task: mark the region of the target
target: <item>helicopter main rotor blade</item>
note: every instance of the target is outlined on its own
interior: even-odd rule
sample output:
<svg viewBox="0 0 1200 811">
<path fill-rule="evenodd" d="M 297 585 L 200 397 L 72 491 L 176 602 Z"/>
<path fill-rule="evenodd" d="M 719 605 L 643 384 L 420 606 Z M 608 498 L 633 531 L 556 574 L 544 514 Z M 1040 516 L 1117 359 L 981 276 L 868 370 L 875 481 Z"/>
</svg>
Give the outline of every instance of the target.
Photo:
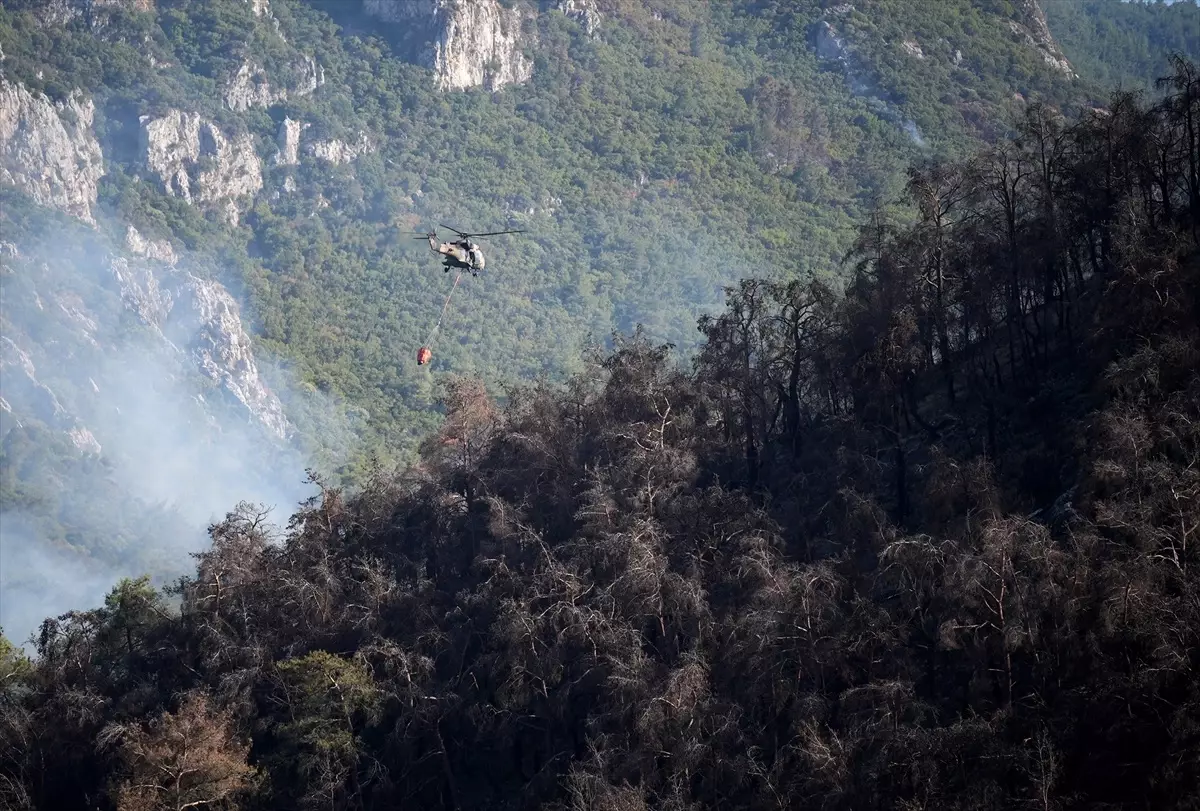
<svg viewBox="0 0 1200 811">
<path fill-rule="evenodd" d="M 479 236 L 485 236 L 515 233 L 523 233 L 523 230 L 512 230 L 492 232 L 470 233 L 461 231 L 445 224 L 441 224 L 442 227 L 452 231 L 460 236 L 464 238 Z"/>
</svg>

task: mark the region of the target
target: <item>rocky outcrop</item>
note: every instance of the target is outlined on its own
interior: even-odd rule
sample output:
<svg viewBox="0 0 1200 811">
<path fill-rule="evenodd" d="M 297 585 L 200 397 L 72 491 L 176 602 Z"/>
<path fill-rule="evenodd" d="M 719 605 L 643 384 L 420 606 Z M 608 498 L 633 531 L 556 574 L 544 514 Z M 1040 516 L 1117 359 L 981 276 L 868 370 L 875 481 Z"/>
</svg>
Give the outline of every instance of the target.
<svg viewBox="0 0 1200 811">
<path fill-rule="evenodd" d="M 157 269 L 147 264 L 118 257 L 111 260 L 110 269 L 119 286 L 123 302 L 177 351 L 187 354 L 196 368 L 240 402 L 251 416 L 279 439 L 287 439 L 293 432 L 279 399 L 265 384 L 259 374 L 250 339 L 241 321 L 237 302 L 221 284 L 172 268 Z"/>
<path fill-rule="evenodd" d="M 102 150 L 93 132 L 94 103 L 77 94 L 64 102 L 54 102 L 42 95 L 35 96 L 22 84 L 10 82 L 0 76 L 0 182 L 15 185 L 40 204 L 55 208 L 94 224 L 92 208 L 97 198 L 97 183 L 104 173 Z"/>
<path fill-rule="evenodd" d="M 325 83 L 324 69 L 316 61 L 313 57 L 306 56 L 302 64 L 296 68 L 298 75 L 291 92 L 292 95 L 307 95 L 313 92 Z"/>
<path fill-rule="evenodd" d="M 815 40 L 817 53 L 820 59 L 845 61 L 847 57 L 847 50 L 843 39 L 828 21 L 821 21 L 818 25 Z"/>
<path fill-rule="evenodd" d="M 62 419 L 66 413 L 54 392 L 36 378 L 36 368 L 29 354 L 22 349 L 8 336 L 0 336 L 0 380 L 3 384 L 3 398 L 11 405 L 13 401 L 26 403 L 26 409 L 32 412 L 35 417 L 48 424 L 52 424 Z"/>
<path fill-rule="evenodd" d="M 601 15 L 596 4 L 596 0 L 558 0 L 557 8 L 569 17 L 574 19 L 582 25 L 587 35 L 594 38 L 597 34 L 601 20 Z"/>
<path fill-rule="evenodd" d="M 172 333 L 190 337 L 190 354 L 204 374 L 231 394 L 261 423 L 275 436 L 281 439 L 287 438 L 292 430 L 277 396 L 269 390 L 259 374 L 252 350 L 251 340 L 241 321 L 237 303 L 225 288 L 219 284 L 202 280 L 188 274 L 176 288 L 176 305 L 171 309 L 169 324 Z"/>
<path fill-rule="evenodd" d="M 285 89 L 272 87 L 262 67 L 245 62 L 227 82 L 224 94 L 224 103 L 229 109 L 240 112 L 255 107 L 266 108 L 287 99 L 288 95 Z"/>
<path fill-rule="evenodd" d="M 304 145 L 304 152 L 318 159 L 334 164 L 340 164 L 349 162 L 360 156 L 374 151 L 375 145 L 366 133 L 360 132 L 357 142 L 349 143 L 336 139 L 312 142 Z"/>
<path fill-rule="evenodd" d="M 442 89 L 464 89 L 481 86 L 494 91 L 507 85 L 523 83 L 531 77 L 533 63 L 523 52 L 528 43 L 523 35 L 523 23 L 535 13 L 522 3 L 508 7 L 497 0 L 363 0 L 363 11 L 382 20 L 428 29 L 431 40 L 419 59 L 436 73 L 438 87 Z"/>
<path fill-rule="evenodd" d="M 310 126 L 308 123 L 286 117 L 279 127 L 278 136 L 278 152 L 275 157 L 276 165 L 297 165 L 299 161 L 299 152 L 301 136 L 304 130 Z"/>
<path fill-rule="evenodd" d="M 1073 69 L 1051 34 L 1045 13 L 1038 0 L 1019 0 L 1017 15 L 1018 19 L 1010 21 L 1009 25 L 1014 35 L 1022 39 L 1031 47 L 1036 49 L 1047 64 L 1069 78 L 1077 78 L 1077 74 Z"/>
<path fill-rule="evenodd" d="M 270 6 L 270 0 L 243 0 L 250 8 L 254 16 L 259 19 L 269 22 L 273 31 L 282 41 L 287 42 L 286 37 L 283 35 L 279 19 L 275 16 Z"/>
<path fill-rule="evenodd" d="M 310 123 L 286 118 L 281 124 L 277 135 L 278 151 L 273 159 L 277 165 L 286 166 L 299 164 L 301 155 L 334 164 L 341 164 L 349 162 L 360 156 L 374 151 L 376 146 L 371 138 L 364 132 L 360 132 L 358 140 L 351 144 L 339 139 L 317 140 L 308 140 L 304 138 L 305 131 L 309 129 Z"/>
<path fill-rule="evenodd" d="M 140 11 L 152 11 L 154 7 L 154 0 L 46 0 L 41 4 L 32 9 L 37 20 L 44 25 L 64 25 L 81 18 L 93 29 L 99 28 L 106 24 L 111 11 L 121 9 Z"/>
<path fill-rule="evenodd" d="M 192 203 L 216 207 L 231 225 L 238 225 L 243 203 L 247 203 L 263 186 L 260 162 L 248 133 L 230 139 L 213 123 L 196 114 L 172 109 L 159 118 L 142 117 L 143 159 L 147 169 L 159 177 L 166 192 Z"/>
<path fill-rule="evenodd" d="M 240 112 L 254 107 L 267 108 L 293 97 L 309 95 L 324 83 L 324 71 L 312 57 L 305 57 L 302 62 L 293 67 L 290 76 L 285 77 L 284 81 L 273 85 L 262 67 L 250 62 L 244 63 L 225 85 L 224 102 L 229 109 Z"/>
<path fill-rule="evenodd" d="M 122 301 L 126 308 L 134 312 L 142 322 L 148 326 L 162 338 L 167 340 L 163 327 L 174 304 L 174 297 L 169 290 L 163 289 L 159 283 L 159 274 L 154 272 L 147 263 L 132 263 L 122 258 L 115 258 L 110 262 L 109 269 L 118 284 Z"/>
<path fill-rule="evenodd" d="M 85 342 L 95 348 L 100 348 L 95 338 L 98 328 L 97 321 L 88 310 L 81 297 L 72 291 L 63 291 L 50 294 L 52 298 L 68 322 L 77 327 Z"/>
<path fill-rule="evenodd" d="M 102 451 L 102 447 L 90 430 L 84 426 L 80 425 L 76 425 L 67 430 L 68 436 L 77 449 L 83 452 L 96 455 L 100 455 Z"/>
<path fill-rule="evenodd" d="M 85 452 L 99 454 L 102 448 L 89 429 L 67 412 L 54 392 L 38 379 L 35 366 L 29 354 L 7 336 L 0 336 L 0 406 L 4 411 L 14 415 L 18 412 L 32 416 L 46 425 L 66 432 L 76 448 Z"/>
<path fill-rule="evenodd" d="M 134 226 L 128 225 L 126 235 L 126 246 L 133 254 L 173 266 L 177 263 L 178 258 L 173 247 L 168 240 L 151 240 L 144 238 Z"/>
</svg>

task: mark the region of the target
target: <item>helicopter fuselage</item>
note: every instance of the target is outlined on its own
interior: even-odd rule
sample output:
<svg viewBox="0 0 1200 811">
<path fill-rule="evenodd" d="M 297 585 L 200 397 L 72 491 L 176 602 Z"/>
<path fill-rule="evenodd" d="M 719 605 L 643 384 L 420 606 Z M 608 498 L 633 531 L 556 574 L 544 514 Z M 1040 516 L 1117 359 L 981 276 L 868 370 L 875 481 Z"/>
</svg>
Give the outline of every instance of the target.
<svg viewBox="0 0 1200 811">
<path fill-rule="evenodd" d="M 466 270 L 476 274 L 485 267 L 486 261 L 482 252 L 478 246 L 465 239 L 454 242 L 444 242 L 438 243 L 435 236 L 428 237 L 431 250 L 443 256 L 443 265 L 447 271 L 452 268 Z"/>
</svg>

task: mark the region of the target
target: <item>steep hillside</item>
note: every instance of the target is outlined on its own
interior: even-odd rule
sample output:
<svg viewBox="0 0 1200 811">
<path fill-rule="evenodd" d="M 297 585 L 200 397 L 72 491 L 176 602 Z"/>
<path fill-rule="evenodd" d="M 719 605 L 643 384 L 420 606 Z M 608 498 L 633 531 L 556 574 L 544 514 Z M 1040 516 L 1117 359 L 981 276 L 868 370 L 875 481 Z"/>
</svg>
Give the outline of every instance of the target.
<svg viewBox="0 0 1200 811">
<path fill-rule="evenodd" d="M 1175 60 L 1169 97 L 1153 106 L 1124 100 L 1073 123 L 1032 104 L 1012 137 L 967 157 L 915 168 L 908 192 L 919 214 L 907 224 L 879 216 L 863 224 L 844 291 L 820 281 L 743 281 L 703 326 L 704 346 L 690 371 L 644 334 L 619 339 L 565 386 L 524 385 L 500 405 L 474 380 L 448 387 L 445 422 L 422 448 L 420 467 L 374 470 L 353 492 L 326 485 L 284 525 L 252 508 L 238 508 L 211 529 L 212 544 L 169 594 L 132 579 L 115 584 L 103 605 L 46 621 L 31 662 L 0 638 L 0 806 L 18 811 L 144 811 L 150 809 L 557 811 L 724 810 L 1195 811 L 1200 796 L 1200 330 L 1200 65 Z"/>
<path fill-rule="evenodd" d="M 305 401 L 323 413 L 322 431 L 334 430 L 334 404 L 288 384 L 287 377 L 260 371 L 234 299 L 199 266 L 182 267 L 171 245 L 146 240 L 131 225 L 120 242 L 63 217 L 21 219 L 19 201 L 5 193 L 5 241 L 0 244 L 0 582 L 0 621 L 20 636 L 70 603 L 92 604 L 114 579 L 131 571 L 152 573 L 159 581 L 172 578 L 187 554 L 203 544 L 205 527 L 244 497 L 289 509 L 307 494 L 296 426 L 284 413 L 284 402 L 303 419 Z"/>
<path fill-rule="evenodd" d="M 1077 69 L 1051 36 L 1039 3 L 984 0 L 702 4 L 684 0 L 346 2 L 336 0 L 12 0 L 0 8 L 0 179 L 7 195 L 0 213 L 13 258 L 6 266 L 4 335 L 14 380 L 52 391 L 63 412 L 6 392 L 6 494 L 2 508 L 34 516 L 44 539 L 71 536 L 70 551 L 102 548 L 113 531 L 43 496 L 60 481 L 83 482 L 74 453 L 95 453 L 105 465 L 120 444 L 101 436 L 100 412 L 131 414 L 130 388 L 99 380 L 97 369 L 129 340 L 171 368 L 170 403 L 205 397 L 173 433 L 195 448 L 190 426 L 245 422 L 290 461 L 253 474 L 275 501 L 291 499 L 305 460 L 352 478 L 372 452 L 404 460 L 439 422 L 438 385 L 448 374 L 477 375 L 493 385 L 579 371 L 582 345 L 637 324 L 686 353 L 698 346 L 697 316 L 720 309 L 723 287 L 744 277 L 835 278 L 859 223 L 877 202 L 894 206 L 910 160 L 960 153 L 1004 130 L 1010 114 L 1038 97 L 1065 107 L 1082 98 Z M 427 339 L 451 282 L 424 245 L 405 234 L 440 223 L 475 230 L 523 228 L 527 233 L 488 239 L 488 274 L 459 287 L 426 368 L 412 363 L 414 350 Z M 113 480 L 88 498 L 179 501 L 207 456 L 154 477 L 167 493 Z M 124 417 L 113 427 L 140 439 L 146 422 Z M 74 218 L 85 231 L 62 227 L 48 211 Z M 121 549 L 147 548 L 121 529 Z M 246 457 L 234 441 L 222 453 Z"/>
<path fill-rule="evenodd" d="M 1062 50 L 1083 77 L 1100 90 L 1101 98 L 1112 88 L 1121 87 L 1127 90 L 1152 92 L 1157 78 L 1164 75 L 1164 58 L 1174 51 L 1194 54 L 1200 38 L 1200 3 L 1190 0 L 1167 2 L 1160 0 L 1078 0 L 1074 2 L 1049 2 L 1044 7 L 1048 26 Z"/>
<path fill-rule="evenodd" d="M 923 150 L 963 149 L 971 135 L 989 133 L 1016 92 L 1070 100 L 1071 72 L 1025 10 L 955 3 L 910 15 L 902 3 L 745 5 L 711 10 L 693 3 L 482 4 L 191 2 L 76 4 L 25 0 L 5 9 L 5 74 L 25 87 L 63 97 L 78 87 L 98 100 L 96 132 L 108 159 L 100 203 L 150 236 L 180 238 L 189 250 L 204 249 L 222 219 L 256 261 L 227 280 L 245 289 L 267 348 L 296 359 L 306 380 L 344 392 L 372 412 L 390 444 L 404 442 L 396 417 L 428 404 L 427 372 L 404 362 L 424 336 L 447 281 L 421 247 L 396 233 L 441 222 L 482 230 L 521 225 L 529 236 L 493 240 L 493 282 L 472 285 L 453 313 L 433 368 L 510 379 L 571 368 L 582 338 L 643 323 L 664 339 L 695 345 L 694 318 L 720 303 L 719 287 L 749 273 L 830 274 L 848 245 L 852 226 L 875 197 L 897 191 L 902 168 Z"/>
</svg>

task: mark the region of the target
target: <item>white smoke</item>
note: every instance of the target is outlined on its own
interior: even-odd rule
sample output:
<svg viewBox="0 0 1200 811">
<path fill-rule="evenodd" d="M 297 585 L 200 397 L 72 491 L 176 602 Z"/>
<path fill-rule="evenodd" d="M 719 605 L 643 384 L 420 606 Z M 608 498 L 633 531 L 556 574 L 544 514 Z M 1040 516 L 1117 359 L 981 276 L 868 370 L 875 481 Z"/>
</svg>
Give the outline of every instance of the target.
<svg viewBox="0 0 1200 811">
<path fill-rule="evenodd" d="M 105 255 L 97 255 L 60 230 L 54 240 L 36 239 L 17 243 L 23 259 L 8 262 L 1 330 L 32 362 L 37 383 L 52 391 L 63 408 L 56 416 L 21 392 L 43 392 L 12 366 L 4 370 L 3 395 L 12 409 L 0 431 L 4 448 L 2 480 L 14 489 L 0 500 L 0 627 L 14 644 L 25 644 L 46 617 L 102 605 L 106 593 L 122 578 L 150 574 L 157 586 L 194 571 L 191 554 L 208 546 L 207 528 L 244 500 L 271 508 L 274 521 L 283 522 L 314 489 L 305 479 L 310 460 L 296 447 L 281 444 L 236 400 L 201 374 L 191 353 L 177 351 L 122 304 Z M 272 368 L 272 388 L 287 410 L 294 405 L 310 415 L 326 406 L 320 395 L 292 384 L 280 369 Z M 347 453 L 354 438 L 338 414 L 320 416 Z M 88 430 L 101 448 L 98 456 L 71 439 L 69 431 Z"/>
<path fill-rule="evenodd" d="M 904 130 L 918 147 L 923 148 L 927 147 L 927 142 L 916 123 L 913 120 L 909 119 L 904 122 L 903 127 Z"/>
</svg>

